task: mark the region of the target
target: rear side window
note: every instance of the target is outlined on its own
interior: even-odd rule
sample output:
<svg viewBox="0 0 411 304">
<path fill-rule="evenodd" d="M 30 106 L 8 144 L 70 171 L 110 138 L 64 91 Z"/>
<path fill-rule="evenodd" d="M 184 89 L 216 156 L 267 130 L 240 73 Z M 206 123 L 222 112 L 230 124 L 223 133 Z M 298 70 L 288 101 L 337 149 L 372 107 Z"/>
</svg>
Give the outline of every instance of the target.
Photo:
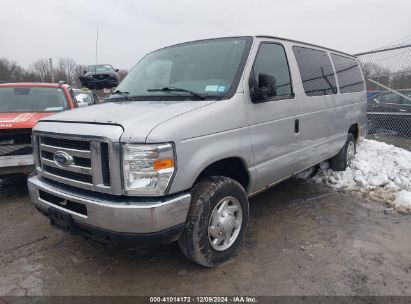
<svg viewBox="0 0 411 304">
<path fill-rule="evenodd" d="M 330 54 L 336 71 L 340 89 L 341 94 L 342 93 L 359 92 L 364 90 L 364 84 L 360 69 L 357 63 L 354 59 L 334 54 Z"/>
<path fill-rule="evenodd" d="M 305 92 L 307 96 L 321 96 L 325 95 L 336 94 L 337 92 L 335 76 L 328 54 L 326 52 L 307 48 L 294 46 L 293 49 L 300 72 Z"/>
<path fill-rule="evenodd" d="M 262 43 L 259 49 L 253 66 L 254 78 L 258 86 L 260 85 L 259 80 L 259 75 L 262 74 L 270 75 L 275 77 L 276 91 L 274 98 L 279 97 L 289 97 L 293 96 L 290 73 L 287 59 L 285 51 L 282 45 L 274 43 Z"/>
</svg>

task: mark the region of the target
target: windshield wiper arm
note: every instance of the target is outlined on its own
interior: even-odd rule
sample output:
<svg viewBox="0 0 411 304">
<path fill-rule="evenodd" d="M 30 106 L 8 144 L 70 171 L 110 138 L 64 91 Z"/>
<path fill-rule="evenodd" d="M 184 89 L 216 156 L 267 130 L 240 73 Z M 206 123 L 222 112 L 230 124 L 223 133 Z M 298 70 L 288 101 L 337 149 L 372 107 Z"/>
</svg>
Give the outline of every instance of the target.
<svg viewBox="0 0 411 304">
<path fill-rule="evenodd" d="M 125 96 L 123 97 L 127 100 L 129 100 L 129 94 L 130 94 L 129 92 L 125 92 L 118 90 L 117 90 L 110 95 L 116 95 Z M 111 99 L 115 100 L 118 98 L 109 98 L 106 100 L 110 100 Z"/>
<path fill-rule="evenodd" d="M 171 87 L 162 87 L 164 88 L 153 89 L 149 89 L 146 91 L 151 92 L 185 92 L 191 94 L 191 95 L 201 99 L 205 99 L 206 97 L 205 95 L 189 90 L 181 88 Z"/>
</svg>

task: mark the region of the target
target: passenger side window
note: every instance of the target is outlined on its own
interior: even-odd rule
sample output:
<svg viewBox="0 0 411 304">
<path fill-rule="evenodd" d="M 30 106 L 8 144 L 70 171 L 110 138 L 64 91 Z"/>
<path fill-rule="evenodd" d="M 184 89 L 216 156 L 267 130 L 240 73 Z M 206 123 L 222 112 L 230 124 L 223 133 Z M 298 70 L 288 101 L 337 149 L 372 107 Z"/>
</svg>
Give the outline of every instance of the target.
<svg viewBox="0 0 411 304">
<path fill-rule="evenodd" d="M 293 95 L 290 72 L 285 51 L 282 45 L 275 43 L 262 43 L 259 48 L 250 77 L 250 90 L 253 102 L 282 99 L 292 97 Z"/>
<path fill-rule="evenodd" d="M 330 54 L 336 71 L 340 89 L 340 93 L 344 93 L 359 92 L 364 90 L 364 84 L 360 69 L 357 63 L 354 59 L 334 54 Z"/>
<path fill-rule="evenodd" d="M 293 49 L 300 72 L 305 92 L 307 96 L 321 96 L 325 95 L 336 94 L 337 92 L 335 76 L 328 54 L 323 51 L 301 47 L 294 46 Z"/>
</svg>

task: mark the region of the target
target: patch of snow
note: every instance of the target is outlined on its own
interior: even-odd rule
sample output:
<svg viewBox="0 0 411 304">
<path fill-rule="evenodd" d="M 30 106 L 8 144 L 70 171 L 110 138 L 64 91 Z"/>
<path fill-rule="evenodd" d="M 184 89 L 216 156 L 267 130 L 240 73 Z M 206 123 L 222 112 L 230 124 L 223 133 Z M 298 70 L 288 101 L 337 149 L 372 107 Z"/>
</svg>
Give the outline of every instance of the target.
<svg viewBox="0 0 411 304">
<path fill-rule="evenodd" d="M 411 191 L 402 190 L 396 194 L 396 198 L 394 202 L 394 205 L 397 210 L 404 213 L 409 213 L 411 210 Z"/>
<path fill-rule="evenodd" d="M 309 180 L 318 183 L 322 183 L 335 188 L 353 190 L 358 190 L 373 199 L 385 202 L 391 205 L 400 212 L 411 213 L 411 152 L 382 142 L 363 139 L 357 147 L 357 153 L 350 167 L 341 172 L 335 172 L 330 169 L 328 161 L 321 163 L 317 174 Z M 302 175 L 298 177 L 304 178 Z"/>
</svg>

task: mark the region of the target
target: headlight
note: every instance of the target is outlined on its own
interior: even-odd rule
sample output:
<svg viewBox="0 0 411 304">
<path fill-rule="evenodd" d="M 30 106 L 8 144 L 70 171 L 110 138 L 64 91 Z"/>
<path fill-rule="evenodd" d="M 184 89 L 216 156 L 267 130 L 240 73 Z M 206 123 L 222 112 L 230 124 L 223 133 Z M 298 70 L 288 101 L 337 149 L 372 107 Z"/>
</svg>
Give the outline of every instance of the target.
<svg viewBox="0 0 411 304">
<path fill-rule="evenodd" d="M 168 186 L 175 170 L 175 162 L 173 148 L 172 144 L 148 145 L 125 144 L 123 147 L 123 166 L 125 190 L 127 194 L 144 195 L 150 195 L 157 196 L 165 194 Z"/>
</svg>

